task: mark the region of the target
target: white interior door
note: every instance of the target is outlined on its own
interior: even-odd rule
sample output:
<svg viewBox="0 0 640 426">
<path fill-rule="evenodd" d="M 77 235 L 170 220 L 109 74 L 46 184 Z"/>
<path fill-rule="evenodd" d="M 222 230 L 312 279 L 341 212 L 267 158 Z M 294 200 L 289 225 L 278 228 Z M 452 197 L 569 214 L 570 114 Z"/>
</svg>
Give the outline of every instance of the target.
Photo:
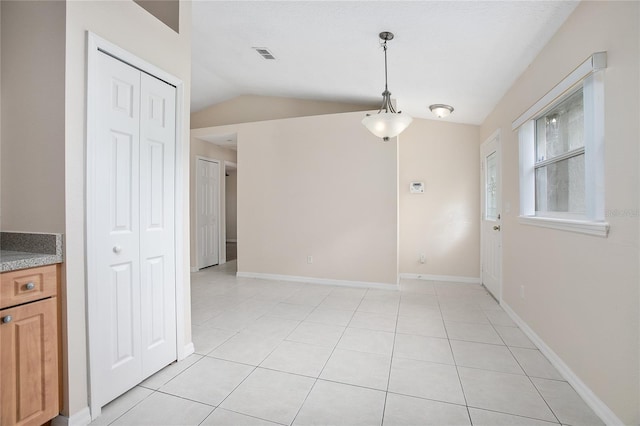
<svg viewBox="0 0 640 426">
<path fill-rule="evenodd" d="M 501 154 L 499 134 L 495 134 L 481 145 L 481 210 L 482 214 L 481 221 L 481 276 L 482 282 L 498 301 L 501 301 L 501 268 L 502 264 L 501 211 Z"/>
<path fill-rule="evenodd" d="M 141 74 L 140 160 L 140 236 L 142 339 L 142 376 L 146 377 L 156 372 L 177 358 L 176 337 L 175 272 L 175 222 L 174 213 L 175 197 L 174 190 L 175 166 L 175 88 L 145 73 Z"/>
<path fill-rule="evenodd" d="M 134 386 L 146 377 L 176 359 L 174 194 L 175 156 L 175 88 L 103 53 L 98 53 L 96 71 L 91 77 L 95 96 L 89 106 L 95 128 L 89 141 L 91 156 L 89 162 L 90 185 L 87 189 L 88 215 L 88 237 L 87 241 L 91 383 L 92 410 L 99 408 Z"/>
<path fill-rule="evenodd" d="M 89 276 L 90 290 L 98 301 L 89 312 L 90 318 L 97 327 L 90 337 L 97 350 L 92 352 L 101 358 L 92 360 L 96 374 L 91 378 L 101 385 L 92 387 L 92 396 L 104 404 L 141 380 L 140 355 L 140 293 L 138 285 L 140 281 L 139 212 L 139 152 L 140 114 L 140 72 L 103 54 L 99 54 L 99 74 L 96 78 L 99 102 L 96 103 L 96 139 L 88 142 L 94 144 L 96 160 L 94 174 L 94 216 L 93 237 L 88 243 L 88 249 L 95 260 L 95 273 Z"/>
<path fill-rule="evenodd" d="M 199 158 L 197 161 L 196 171 L 197 211 L 196 215 L 197 237 L 197 265 L 198 269 L 219 264 L 219 196 L 220 166 L 218 162 L 208 160 Z"/>
</svg>

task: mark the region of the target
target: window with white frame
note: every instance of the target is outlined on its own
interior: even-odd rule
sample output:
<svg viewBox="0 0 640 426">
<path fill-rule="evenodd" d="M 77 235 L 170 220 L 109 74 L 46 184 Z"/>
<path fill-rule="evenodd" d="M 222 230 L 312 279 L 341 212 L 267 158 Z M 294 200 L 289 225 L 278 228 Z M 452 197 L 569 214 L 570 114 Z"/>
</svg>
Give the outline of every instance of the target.
<svg viewBox="0 0 640 426">
<path fill-rule="evenodd" d="M 609 226 L 604 220 L 604 84 L 603 70 L 606 66 L 606 53 L 600 51 L 589 58 L 515 121 L 511 124 L 514 130 L 518 129 L 520 156 L 520 223 L 548 227 L 602 236 L 607 236 Z"/>
<path fill-rule="evenodd" d="M 585 155 L 584 136 L 584 114 L 583 91 L 581 86 L 578 91 L 573 93 L 546 113 L 535 120 L 535 161 L 534 165 L 535 181 L 535 209 L 536 215 L 548 215 L 565 214 L 580 217 L 585 215 L 585 176 L 584 159 Z"/>
</svg>

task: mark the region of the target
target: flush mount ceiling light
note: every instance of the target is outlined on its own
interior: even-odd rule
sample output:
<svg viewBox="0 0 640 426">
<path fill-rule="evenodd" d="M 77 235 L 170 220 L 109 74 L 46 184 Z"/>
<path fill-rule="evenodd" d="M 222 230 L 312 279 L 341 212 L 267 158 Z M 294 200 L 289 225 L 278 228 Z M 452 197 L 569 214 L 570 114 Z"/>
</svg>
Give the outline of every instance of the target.
<svg viewBox="0 0 640 426">
<path fill-rule="evenodd" d="M 401 111 L 396 112 L 391 102 L 390 93 L 388 89 L 387 80 L 387 42 L 394 38 L 394 34 L 390 32 L 381 32 L 379 35 L 384 52 L 385 64 L 385 89 L 382 94 L 383 98 L 382 105 L 377 114 L 368 114 L 361 122 L 370 132 L 386 141 L 390 138 L 398 135 L 408 127 L 412 121 L 412 117 L 406 114 L 402 114 Z"/>
<path fill-rule="evenodd" d="M 451 114 L 454 110 L 453 106 L 442 104 L 434 104 L 429 106 L 430 111 L 434 114 L 439 118 L 444 118 Z"/>
</svg>

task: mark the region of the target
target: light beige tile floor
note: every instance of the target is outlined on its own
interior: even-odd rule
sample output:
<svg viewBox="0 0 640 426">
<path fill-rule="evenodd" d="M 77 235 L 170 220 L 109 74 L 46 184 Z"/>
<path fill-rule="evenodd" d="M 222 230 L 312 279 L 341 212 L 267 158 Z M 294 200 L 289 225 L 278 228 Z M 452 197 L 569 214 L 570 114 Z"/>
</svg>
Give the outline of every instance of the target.
<svg viewBox="0 0 640 426">
<path fill-rule="evenodd" d="M 192 331 L 196 354 L 169 366 L 105 407 L 95 425 L 307 425 L 533 425 L 558 424 L 579 426 L 603 424 L 579 396 L 484 289 L 472 284 L 403 280 L 398 291 L 324 286 L 309 284 L 235 278 L 235 262 L 192 273 Z"/>
</svg>

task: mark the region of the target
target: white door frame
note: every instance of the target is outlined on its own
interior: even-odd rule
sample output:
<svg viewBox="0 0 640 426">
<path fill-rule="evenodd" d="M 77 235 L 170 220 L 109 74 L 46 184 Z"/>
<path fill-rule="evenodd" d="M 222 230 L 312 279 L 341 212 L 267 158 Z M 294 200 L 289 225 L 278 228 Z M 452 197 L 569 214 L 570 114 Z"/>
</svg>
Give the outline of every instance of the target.
<svg viewBox="0 0 640 426">
<path fill-rule="evenodd" d="M 226 182 L 226 170 L 228 165 L 235 169 L 237 174 L 237 162 L 235 162 L 224 160 L 225 170 L 225 175 L 224 173 L 225 179 L 224 183 L 225 193 L 225 203 L 224 226 L 224 237 L 223 244 L 225 248 L 224 253 L 224 260 L 226 264 L 226 245 L 227 241 L 226 226 L 227 219 L 226 210 L 227 203 Z M 237 229 L 236 232 L 236 238 L 233 242 L 237 243 Z M 236 189 L 236 198 L 237 196 L 237 187 Z M 237 225 L 237 217 L 236 218 L 236 227 Z M 235 215 L 237 216 L 237 211 Z"/>
<path fill-rule="evenodd" d="M 203 156 L 195 156 L 193 167 L 196 172 L 195 183 L 196 190 L 195 191 L 195 205 L 197 210 L 199 196 L 197 166 L 199 160 L 202 160 L 219 164 L 218 165 L 218 171 L 219 175 L 217 181 L 217 194 L 218 198 L 217 202 L 218 234 L 218 258 L 219 256 L 218 264 L 220 265 L 226 262 L 225 250 L 223 250 L 224 243 L 222 244 L 224 234 L 223 231 L 223 221 L 221 217 L 221 195 L 222 183 L 220 178 L 221 170 L 223 171 L 224 167 L 221 160 Z M 197 234 L 199 227 L 198 215 L 196 211 L 195 219 L 196 239 L 196 271 L 203 267 L 199 264 L 200 260 L 199 246 L 197 243 Z"/>
<path fill-rule="evenodd" d="M 96 131 L 96 119 L 95 115 L 97 98 L 95 91 L 95 80 L 97 64 L 97 56 L 101 51 L 176 87 L 176 127 L 175 178 L 175 236 L 176 330 L 177 355 L 178 361 L 193 353 L 193 343 L 186 340 L 185 284 L 183 279 L 185 248 L 181 237 L 184 233 L 185 220 L 181 207 L 188 202 L 188 192 L 184 191 L 183 160 L 188 153 L 183 153 L 182 148 L 184 144 L 183 136 L 184 122 L 183 122 L 185 90 L 183 81 L 91 32 L 87 30 L 87 106 L 86 129 L 85 222 L 86 231 L 85 244 L 86 274 L 87 278 L 95 274 L 96 264 L 87 243 L 92 240 L 95 232 L 91 225 L 91 219 L 96 208 L 93 204 L 94 198 L 89 190 L 92 186 L 94 179 L 92 172 L 96 159 L 93 145 L 87 142 L 94 139 Z M 95 393 L 90 391 L 97 385 L 92 379 L 97 366 L 91 362 L 95 357 L 95 349 L 92 349 L 92 339 L 97 337 L 95 320 L 94 322 L 87 313 L 87 352 L 89 364 L 88 374 L 90 395 Z M 87 312 L 94 311 L 93 307 L 101 301 L 96 300 L 87 280 L 86 288 L 87 294 Z M 93 420 L 100 415 L 101 407 L 89 395 L 91 416 Z"/>
<path fill-rule="evenodd" d="M 499 153 L 500 169 L 501 176 L 498 185 L 498 191 L 501 195 L 500 204 L 502 204 L 502 156 L 501 133 L 501 129 L 498 129 L 493 133 L 481 144 L 480 151 L 480 159 L 481 163 L 480 172 L 480 188 L 481 194 L 480 205 L 480 230 L 481 234 L 480 249 L 480 282 L 484 283 L 484 242 L 485 237 L 484 222 L 486 196 L 484 195 L 485 187 L 485 177 L 484 163 L 485 159 L 482 153 L 482 147 L 486 144 L 496 139 L 497 149 Z M 494 296 L 501 305 L 502 303 L 503 280 L 502 273 L 502 256 L 502 229 L 499 234 L 500 242 L 500 246 L 498 252 L 500 259 L 500 270 L 498 284 L 498 294 Z M 498 206 L 499 213 L 502 217 L 502 205 Z M 502 219 L 500 219 L 500 227 L 502 227 Z"/>
</svg>

